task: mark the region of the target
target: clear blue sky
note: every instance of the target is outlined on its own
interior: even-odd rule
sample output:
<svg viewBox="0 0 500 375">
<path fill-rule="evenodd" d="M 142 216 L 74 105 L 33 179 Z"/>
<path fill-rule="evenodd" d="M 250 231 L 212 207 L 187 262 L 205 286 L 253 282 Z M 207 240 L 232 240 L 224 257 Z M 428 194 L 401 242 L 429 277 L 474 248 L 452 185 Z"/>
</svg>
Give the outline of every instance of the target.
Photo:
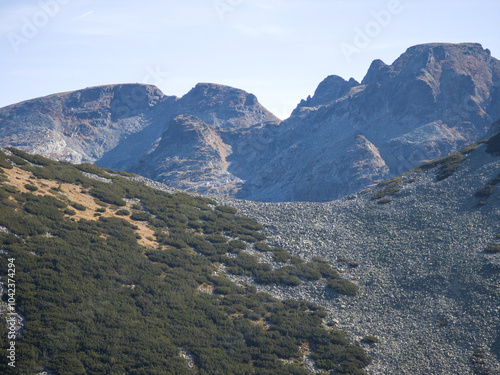
<svg viewBox="0 0 500 375">
<path fill-rule="evenodd" d="M 279 117 L 286 118 L 301 99 L 307 97 L 327 75 L 336 74 L 346 78 L 362 79 L 372 60 L 379 58 L 390 64 L 411 45 L 432 42 L 479 42 L 500 59 L 500 1 L 496 0 L 431 0 L 186 0 L 146 0 L 142 1 L 118 0 L 1 0 L 0 5 L 0 107 L 40 96 L 105 84 L 138 82 L 156 84 L 165 94 L 182 96 L 198 82 L 212 82 L 238 87 L 256 95 L 260 102 Z M 360 29 L 366 36 L 359 37 Z"/>
</svg>

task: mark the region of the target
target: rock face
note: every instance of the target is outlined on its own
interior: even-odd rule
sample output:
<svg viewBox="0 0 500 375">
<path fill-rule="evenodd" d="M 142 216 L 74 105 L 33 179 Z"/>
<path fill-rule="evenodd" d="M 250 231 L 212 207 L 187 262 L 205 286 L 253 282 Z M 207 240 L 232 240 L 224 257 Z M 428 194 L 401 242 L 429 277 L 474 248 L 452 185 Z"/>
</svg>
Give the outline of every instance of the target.
<svg viewBox="0 0 500 375">
<path fill-rule="evenodd" d="M 226 86 L 202 82 L 181 98 L 166 96 L 153 85 L 119 85 L 98 87 L 36 99 L 0 109 L 0 146 L 13 146 L 54 158 L 74 162 L 86 161 L 117 170 L 132 171 L 184 189 L 194 189 L 203 193 L 229 194 L 239 198 L 267 201 L 327 201 L 352 193 L 410 169 L 425 161 L 444 156 L 493 132 L 490 125 L 500 117 L 500 62 L 478 44 L 428 44 L 411 47 L 390 66 L 379 60 L 373 62 L 361 83 L 352 79 L 347 81 L 337 76 L 329 76 L 320 84 L 313 96 L 301 101 L 289 119 L 282 122 L 260 105 L 254 95 Z"/>
<path fill-rule="evenodd" d="M 227 157 L 231 152 L 231 148 L 222 141 L 216 126 L 207 124 L 193 116 L 182 115 L 171 120 L 154 151 L 141 158 L 133 170 L 144 176 L 167 184 L 174 187 L 186 190 L 202 191 L 210 193 L 223 193 L 227 195 L 233 194 L 241 182 L 227 171 L 228 164 Z"/>
<path fill-rule="evenodd" d="M 227 86 L 205 83 L 200 83 L 182 98 L 166 96 L 154 86 L 134 84 L 102 86 L 35 99 L 0 109 L 0 147 L 12 146 L 55 159 L 77 163 L 92 162 L 109 168 L 136 172 L 180 188 L 210 193 L 235 194 L 242 181 L 227 171 L 229 164 L 226 159 L 231 153 L 231 146 L 221 139 L 222 134 L 243 133 L 270 124 L 277 125 L 281 121 L 260 105 L 254 95 Z"/>
<path fill-rule="evenodd" d="M 313 96 L 300 103 L 290 118 L 283 122 L 274 142 L 266 153 L 267 157 L 257 176 L 239 176 L 248 182 L 237 196 L 246 199 L 270 201 L 331 200 L 359 190 L 383 179 L 395 176 L 428 160 L 444 156 L 486 136 L 491 125 L 500 115 L 500 62 L 478 44 L 426 44 L 410 48 L 390 66 L 379 60 L 374 61 L 361 84 L 353 80 L 347 81 L 335 76 L 328 77 L 321 83 Z"/>
<path fill-rule="evenodd" d="M 12 146 L 60 160 L 75 162 L 94 161 L 101 157 L 105 151 L 116 147 L 123 138 L 144 128 L 159 102 L 168 100 L 156 87 L 144 85 L 112 85 L 53 95 L 13 105 L 0 110 L 0 146 Z"/>
<path fill-rule="evenodd" d="M 168 129 L 172 120 L 178 116 L 196 116 L 198 121 L 209 125 L 217 137 L 229 133 L 244 133 L 268 124 L 278 125 L 281 121 L 268 111 L 259 103 L 254 95 L 241 90 L 221 85 L 205 83 L 200 83 L 189 92 L 181 98 L 167 97 L 156 106 L 157 116 L 149 118 L 145 127 L 124 139 L 114 148 L 102 155 L 96 163 L 100 166 L 118 170 L 134 171 L 135 173 L 153 176 L 163 182 L 173 183 L 172 178 L 167 178 L 160 172 L 161 167 L 157 165 L 148 165 L 147 162 L 160 162 L 159 156 L 164 148 L 168 154 L 168 148 L 176 146 L 177 138 L 172 136 Z M 201 188 L 200 192 L 209 193 L 232 191 L 234 187 L 234 180 L 240 180 L 232 175 L 226 182 L 226 177 L 230 173 L 224 173 L 221 181 L 216 181 L 209 170 L 205 169 L 203 173 L 199 171 L 193 171 L 197 181 L 190 182 L 184 178 L 185 183 L 174 183 L 179 188 L 190 189 L 194 187 Z M 198 154 L 198 156 L 191 155 L 189 159 L 202 158 L 197 161 L 203 163 L 209 163 L 208 154 Z M 146 155 L 156 151 L 156 158 L 151 158 Z M 168 137 L 170 144 L 163 140 L 164 135 Z M 231 145 L 224 146 L 230 154 Z M 174 172 L 167 167 L 166 172 Z M 206 178 L 202 177 L 206 171 Z M 226 183 L 230 186 L 225 187 Z"/>
</svg>

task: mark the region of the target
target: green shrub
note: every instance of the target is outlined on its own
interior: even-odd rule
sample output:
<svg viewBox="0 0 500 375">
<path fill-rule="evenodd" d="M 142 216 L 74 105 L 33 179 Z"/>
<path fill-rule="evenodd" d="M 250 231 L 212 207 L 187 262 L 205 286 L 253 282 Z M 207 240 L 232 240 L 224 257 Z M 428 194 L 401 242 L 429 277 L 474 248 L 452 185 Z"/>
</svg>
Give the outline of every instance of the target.
<svg viewBox="0 0 500 375">
<path fill-rule="evenodd" d="M 244 242 L 237 240 L 232 240 L 228 242 L 228 251 L 231 252 L 237 252 L 241 250 L 245 250 L 247 246 L 246 245 Z"/>
<path fill-rule="evenodd" d="M 121 209 L 117 211 L 116 212 L 115 214 L 119 216 L 129 216 L 131 212 L 126 209 Z"/>
<path fill-rule="evenodd" d="M 138 175 L 136 174 L 124 171 L 117 171 L 116 173 L 122 176 L 127 177 L 138 177 Z"/>
<path fill-rule="evenodd" d="M 250 243 L 254 243 L 258 241 L 257 239 L 256 239 L 252 236 L 245 235 L 241 235 L 237 237 L 242 241 L 248 242 Z"/>
<path fill-rule="evenodd" d="M 33 155 L 23 151 L 13 148 L 12 149 L 11 147 L 7 149 L 12 152 L 15 155 L 24 159 L 33 164 L 39 165 L 42 166 L 48 166 L 56 163 L 56 162 L 50 159 L 44 157 L 40 155 Z"/>
<path fill-rule="evenodd" d="M 361 340 L 364 343 L 370 344 L 374 344 L 379 343 L 379 339 L 377 337 L 370 335 L 366 336 Z"/>
<path fill-rule="evenodd" d="M 463 155 L 461 153 L 457 152 L 443 159 L 440 169 L 437 176 L 437 181 L 441 181 L 452 175 L 459 167 L 464 159 Z"/>
<path fill-rule="evenodd" d="M 9 185 L 5 185 L 1 188 L 4 190 L 9 193 L 14 194 L 20 193 L 19 192 L 19 191 L 15 186 Z"/>
<path fill-rule="evenodd" d="M 456 152 L 446 157 L 435 160 L 424 164 L 409 172 L 420 172 L 429 170 L 438 167 L 440 168 L 437 175 L 436 179 L 438 182 L 443 180 L 452 175 L 459 167 L 464 159 L 464 155 L 460 152 Z"/>
<path fill-rule="evenodd" d="M 384 186 L 388 185 L 392 187 L 399 185 L 402 181 L 402 177 L 397 177 L 395 178 L 383 181 L 377 184 L 377 186 Z"/>
<path fill-rule="evenodd" d="M 254 244 L 255 249 L 262 252 L 268 252 L 273 250 L 273 248 L 266 244 L 262 242 L 258 242 Z"/>
<path fill-rule="evenodd" d="M 111 204 L 122 207 L 126 205 L 126 203 L 123 199 L 125 193 L 117 187 L 113 186 L 115 184 L 110 184 L 100 183 L 99 185 L 92 188 L 89 193 L 94 197 L 101 201 L 106 203 Z"/>
<path fill-rule="evenodd" d="M 110 178 L 110 175 L 107 173 L 102 169 L 93 164 L 87 163 L 83 163 L 79 165 L 75 165 L 75 166 L 78 170 L 96 175 L 103 178 Z"/>
<path fill-rule="evenodd" d="M 17 156 L 13 154 L 14 155 L 9 155 L 7 158 L 14 163 L 19 166 L 27 165 L 28 163 L 27 161 L 22 158 Z"/>
<path fill-rule="evenodd" d="M 51 187 L 49 190 L 53 193 L 58 193 L 62 192 L 62 189 L 60 184 L 58 187 Z"/>
<path fill-rule="evenodd" d="M 357 295 L 358 291 L 359 288 L 354 284 L 347 280 L 343 279 L 332 279 L 334 280 L 329 280 L 327 286 L 337 292 L 344 295 L 353 296 Z"/>
<path fill-rule="evenodd" d="M 387 204 L 393 201 L 391 200 L 393 199 L 388 198 L 384 198 L 379 200 L 378 199 L 377 204 Z"/>
<path fill-rule="evenodd" d="M 500 251 L 500 245 L 496 244 L 488 244 L 485 249 L 485 252 L 493 254 L 499 253 Z"/>
<path fill-rule="evenodd" d="M 273 257 L 276 262 L 285 263 L 289 260 L 290 260 L 291 256 L 289 253 L 283 250 L 284 251 L 274 251 L 274 253 Z"/>
<path fill-rule="evenodd" d="M 19 204 L 14 200 L 8 199 L 8 198 L 6 199 L 2 199 L 1 202 L 2 205 L 13 208 L 19 208 Z"/>
<path fill-rule="evenodd" d="M 376 193 L 372 196 L 372 199 L 375 200 L 386 197 L 388 195 L 394 195 L 398 193 L 401 189 L 396 187 L 392 187 L 390 186 Z"/>
<path fill-rule="evenodd" d="M 7 161 L 7 157 L 5 153 L 1 151 L 0 152 L 0 167 L 7 169 L 13 169 L 13 167 L 11 163 L 9 163 L 8 159 Z"/>
<path fill-rule="evenodd" d="M 105 208 L 109 206 L 108 204 L 98 199 L 94 199 L 94 202 L 98 205 Z"/>
<path fill-rule="evenodd" d="M 133 220 L 136 221 L 147 221 L 151 220 L 152 216 L 148 213 L 142 212 L 135 212 L 137 213 L 131 213 L 133 214 L 129 217 Z"/>
<path fill-rule="evenodd" d="M 215 244 L 220 243 L 226 243 L 228 240 L 228 238 L 222 235 L 206 235 L 205 238 L 208 241 Z"/>
<path fill-rule="evenodd" d="M 237 213 L 237 209 L 233 207 L 227 206 L 217 206 L 216 205 L 215 210 L 225 213 L 231 214 L 233 215 Z"/>
<path fill-rule="evenodd" d="M 70 206 L 71 205 L 74 208 L 79 211 L 86 211 L 86 207 L 82 204 L 75 202 L 71 202 Z"/>
<path fill-rule="evenodd" d="M 27 190 L 32 191 L 33 191 L 33 192 L 38 190 L 38 187 L 34 185 L 30 184 L 25 184 L 24 186 Z"/>
<path fill-rule="evenodd" d="M 308 280 L 320 280 L 322 277 L 322 273 L 321 273 L 317 263 L 309 262 L 305 263 L 295 266 L 297 276 L 300 277 L 304 278 Z"/>
</svg>

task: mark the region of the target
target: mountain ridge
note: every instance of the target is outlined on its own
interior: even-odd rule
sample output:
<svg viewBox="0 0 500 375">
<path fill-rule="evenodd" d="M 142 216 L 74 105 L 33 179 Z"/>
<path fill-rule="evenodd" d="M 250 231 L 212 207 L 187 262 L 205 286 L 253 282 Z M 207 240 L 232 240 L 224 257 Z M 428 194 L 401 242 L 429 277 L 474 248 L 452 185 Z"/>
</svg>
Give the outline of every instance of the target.
<svg viewBox="0 0 500 375">
<path fill-rule="evenodd" d="M 63 94 L 74 97 L 72 101 L 55 105 L 44 99 L 30 101 L 0 109 L 0 139 L 3 146 L 15 146 L 54 158 L 76 162 L 87 161 L 112 169 L 141 173 L 181 188 L 196 189 L 201 193 L 226 194 L 244 199 L 267 201 L 328 201 L 362 190 L 387 178 L 394 177 L 429 160 L 445 156 L 490 134 L 491 125 L 500 117 L 500 62 L 478 43 L 431 43 L 410 47 L 389 66 L 378 59 L 372 63 L 361 83 L 332 75 L 322 81 L 313 95 L 299 103 L 288 119 L 281 121 L 260 105 L 254 95 L 241 90 L 218 84 L 200 83 L 182 97 L 166 96 L 153 86 L 105 86 Z M 187 169 L 172 171 L 173 165 L 160 160 L 159 155 L 168 153 L 169 146 L 162 139 L 171 121 L 179 116 L 193 116 L 214 129 L 225 152 L 224 163 L 215 158 L 216 169 L 204 168 L 204 173 Z M 198 153 L 196 165 L 210 165 L 210 154 Z M 170 172 L 180 174 L 187 172 L 194 180 L 173 181 Z M 49 115 L 58 110 L 57 106 L 66 108 L 53 119 Z M 34 107 L 28 116 L 29 104 Z"/>
<path fill-rule="evenodd" d="M 308 187 L 312 185 L 323 185 L 321 195 L 317 195 L 318 200 L 331 200 L 365 188 L 370 185 L 354 176 L 372 174 L 372 185 L 383 179 L 393 177 L 422 163 L 451 153 L 486 136 L 491 125 L 500 115 L 499 85 L 500 81 L 500 63 L 478 44 L 427 44 L 410 48 L 390 66 L 378 60 L 373 63 L 361 84 L 336 77 L 323 81 L 317 97 L 300 103 L 291 116 L 280 125 L 282 133 L 275 153 L 270 155 L 263 172 L 268 177 L 264 186 L 256 184 L 251 177 L 245 191 L 236 197 L 264 201 L 315 200 L 308 197 Z M 361 167 L 348 178 L 342 177 L 344 165 L 337 162 L 355 144 L 355 140 L 360 134 L 375 145 L 390 171 Z M 339 87 L 343 87 L 343 97 L 338 97 Z M 328 172 L 318 175 L 314 170 L 323 170 Z M 329 84 L 332 92 L 326 95 Z M 309 102 L 315 107 L 306 107 Z"/>
</svg>

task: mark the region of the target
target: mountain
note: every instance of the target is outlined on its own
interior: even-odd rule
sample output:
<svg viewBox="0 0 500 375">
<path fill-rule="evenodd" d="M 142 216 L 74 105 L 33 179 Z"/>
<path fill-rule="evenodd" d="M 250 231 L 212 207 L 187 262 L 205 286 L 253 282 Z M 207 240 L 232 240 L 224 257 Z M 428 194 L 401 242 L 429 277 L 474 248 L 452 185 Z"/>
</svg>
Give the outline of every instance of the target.
<svg viewBox="0 0 500 375">
<path fill-rule="evenodd" d="M 245 133 L 251 129 L 261 127 L 265 124 L 278 125 L 280 121 L 260 104 L 254 95 L 241 90 L 222 85 L 206 83 L 200 83 L 181 98 L 175 98 L 167 97 L 158 107 L 159 117 L 148 121 L 148 125 L 141 130 L 128 136 L 116 147 L 110 149 L 97 160 L 97 164 L 107 168 L 131 171 L 143 174 L 143 168 L 160 170 L 160 166 L 154 165 L 145 166 L 144 161 L 152 151 L 163 152 L 157 149 L 160 143 L 162 148 L 167 148 L 175 144 L 176 139 L 170 138 L 171 143 L 161 142 L 162 136 L 169 133 L 168 126 L 176 123 L 175 118 L 179 116 L 193 116 L 199 119 L 195 121 L 203 122 L 211 127 L 218 136 L 230 132 Z M 224 145 L 229 155 L 231 152 L 231 145 Z M 211 176 L 207 176 L 207 183 L 214 181 Z M 209 159 L 202 159 L 200 163 L 210 163 Z M 187 190 L 192 183 L 181 186 Z M 165 180 L 159 180 L 163 182 L 170 182 L 169 178 Z M 224 186 L 224 182 L 217 184 Z M 188 159 L 193 159 L 192 154 Z"/>
<path fill-rule="evenodd" d="M 106 151 L 116 148 L 119 143 L 129 135 L 145 128 L 149 123 L 161 121 L 162 116 L 158 114 L 157 107 L 170 105 L 176 98 L 166 97 L 155 86 L 139 85 L 109 85 L 111 86 L 96 87 L 72 92 L 57 94 L 24 102 L 3 108 L 0 112 L 0 141 L 2 146 L 14 146 L 33 153 L 38 153 L 54 159 L 75 162 L 92 162 L 100 158 Z"/>
<path fill-rule="evenodd" d="M 350 194 L 387 178 L 396 176 L 426 161 L 445 156 L 486 136 L 492 123 L 500 117 L 500 62 L 478 44 L 428 44 L 411 47 L 390 66 L 379 60 L 373 62 L 361 83 L 332 76 L 325 79 L 318 87 L 314 95 L 300 103 L 289 118 L 281 124 L 273 142 L 263 153 L 263 158 L 254 174 L 237 174 L 247 182 L 237 196 L 246 199 L 270 201 L 326 201 Z M 254 139 L 240 155 L 243 160 L 252 150 Z"/>
<path fill-rule="evenodd" d="M 39 153 L 54 159 L 76 162 L 94 162 L 101 159 L 103 163 L 127 166 L 127 158 L 150 151 L 171 120 L 180 115 L 193 115 L 222 131 L 243 130 L 256 125 L 269 122 L 280 122 L 259 104 L 254 96 L 243 91 L 220 85 L 200 83 L 182 98 L 166 96 L 155 86 L 135 84 L 112 85 L 89 88 L 72 92 L 57 94 L 12 105 L 1 109 L 0 114 L 0 138 L 2 146 L 19 147 L 33 153 Z"/>
<path fill-rule="evenodd" d="M 146 177 L 161 181 L 173 187 L 216 194 L 220 193 L 231 194 L 235 191 L 242 181 L 231 174 L 227 170 L 228 164 L 227 157 L 231 152 L 231 147 L 224 143 L 216 126 L 206 124 L 196 117 L 182 115 L 171 120 L 161 137 L 156 148 L 148 154 L 141 157 L 132 170 Z"/>
<path fill-rule="evenodd" d="M 58 375 L 95 374 L 307 374 L 319 369 L 340 374 L 363 375 L 371 360 L 360 345 L 350 342 L 346 335 L 327 319 L 324 309 L 312 303 L 292 299 L 282 301 L 260 292 L 242 279 L 249 278 L 257 285 L 285 285 L 293 290 L 304 283 L 323 282 L 325 291 L 334 299 L 346 294 L 352 299 L 359 289 L 321 258 L 308 261 L 292 256 L 282 247 L 270 246 L 259 222 L 236 214 L 237 210 L 205 197 L 191 195 L 168 188 L 154 189 L 137 180 L 142 178 L 125 173 L 118 174 L 89 164 L 76 165 L 55 161 L 10 148 L 0 152 L 0 273 L 2 282 L 0 308 L 0 372 L 5 375 L 47 373 Z"/>
<path fill-rule="evenodd" d="M 500 373 L 500 134 L 444 158 L 429 162 L 390 180 L 384 181 L 371 188 L 328 203 L 300 202 L 266 203 L 225 199 L 223 203 L 234 205 L 240 213 L 253 218 L 264 224 L 266 233 L 274 246 L 285 246 L 294 255 L 309 259 L 320 256 L 337 269 L 343 269 L 360 290 L 356 297 L 333 300 L 321 290 L 321 283 L 303 285 L 296 290 L 258 286 L 258 290 L 268 292 L 278 298 L 299 297 L 324 306 L 329 317 L 338 320 L 338 326 L 347 332 L 352 340 L 361 340 L 368 333 L 380 338 L 377 345 L 367 349 L 374 362 L 366 368 L 369 374 L 444 374 L 491 375 Z"/>
<path fill-rule="evenodd" d="M 455 44 L 434 43 L 411 47 L 389 66 L 379 60 L 373 62 L 361 83 L 332 75 L 321 82 L 313 96 L 301 101 L 290 117 L 282 122 L 260 105 L 255 96 L 242 90 L 216 84 L 200 83 L 183 97 L 166 96 L 152 85 L 117 85 L 98 87 L 36 99 L 0 109 L 0 145 L 17 147 L 56 159 L 77 162 L 93 162 L 102 167 L 132 172 L 184 189 L 260 201 L 327 201 L 353 193 L 400 174 L 426 161 L 445 156 L 494 133 L 490 125 L 500 117 L 500 62 L 478 43 Z"/>
<path fill-rule="evenodd" d="M 58 162 L 10 148 L 0 153 L 0 265 L 4 272 L 2 280 L 16 302 L 11 311 L 5 294 L 0 310 L 16 324 L 0 326 L 0 367 L 5 374 L 48 372 L 55 374 L 109 373 L 241 373 L 304 374 L 324 370 L 341 374 L 429 374 L 492 375 L 500 372 L 500 224 L 500 133 L 448 156 L 425 164 L 367 190 L 327 203 L 299 202 L 265 203 L 222 198 L 214 199 L 183 193 L 139 176 L 100 169 L 93 165 Z M 8 369 L 7 333 L 15 332 L 16 372 Z M 186 117 L 186 127 L 203 133 L 206 127 Z"/>
</svg>

